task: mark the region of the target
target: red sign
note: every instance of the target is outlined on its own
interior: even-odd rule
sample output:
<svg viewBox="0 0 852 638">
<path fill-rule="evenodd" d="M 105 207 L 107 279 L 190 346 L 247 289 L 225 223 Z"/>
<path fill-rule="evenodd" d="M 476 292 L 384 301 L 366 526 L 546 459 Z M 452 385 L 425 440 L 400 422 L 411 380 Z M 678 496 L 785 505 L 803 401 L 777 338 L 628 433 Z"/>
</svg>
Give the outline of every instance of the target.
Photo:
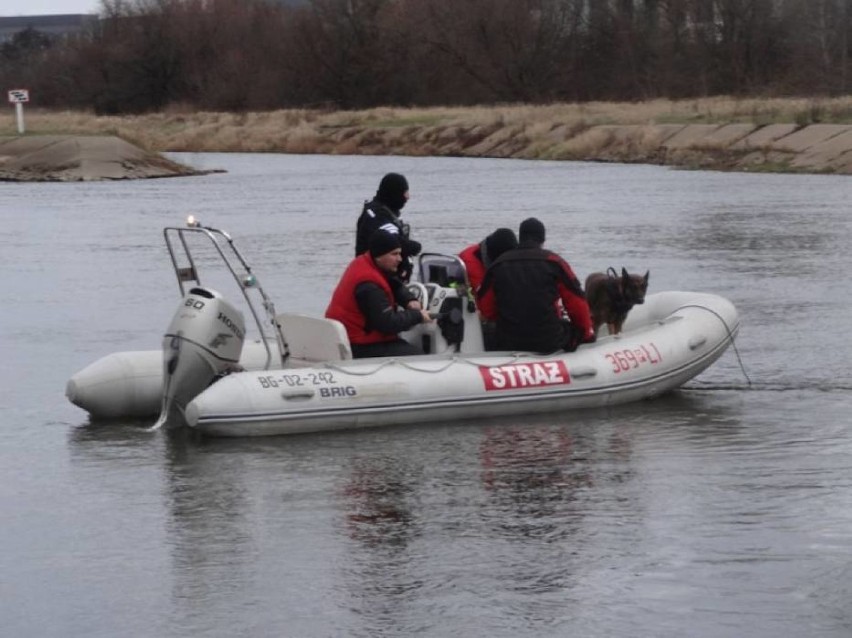
<svg viewBox="0 0 852 638">
<path fill-rule="evenodd" d="M 554 361 L 507 364 L 503 366 L 477 366 L 483 378 L 486 391 L 499 390 L 505 390 L 570 384 L 571 380 L 567 367 L 562 360 Z"/>
</svg>

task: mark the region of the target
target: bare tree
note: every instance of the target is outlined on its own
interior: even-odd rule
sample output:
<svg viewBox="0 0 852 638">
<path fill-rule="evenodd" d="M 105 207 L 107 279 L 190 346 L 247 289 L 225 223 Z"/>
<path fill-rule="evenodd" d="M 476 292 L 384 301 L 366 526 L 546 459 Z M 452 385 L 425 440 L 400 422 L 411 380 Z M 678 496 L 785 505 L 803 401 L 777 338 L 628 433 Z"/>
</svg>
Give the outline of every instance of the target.
<svg viewBox="0 0 852 638">
<path fill-rule="evenodd" d="M 584 5 L 583 0 L 469 0 L 464 3 L 454 3 L 443 0 L 423 0 L 423 36 L 437 55 L 487 91 L 493 100 L 536 101 L 554 99 L 569 87 L 577 65 L 577 38 L 582 25 Z"/>
<path fill-rule="evenodd" d="M 337 108 L 358 108 L 382 105 L 415 105 L 641 99 L 659 96 L 676 98 L 717 94 L 841 93 L 849 90 L 850 0 L 463 0 L 311 0 L 293 4 L 254 0 L 102 0 L 101 19 L 92 32 L 61 42 L 30 35 L 0 48 L 0 80 L 37 87 L 45 105 L 90 106 L 102 113 L 142 112 L 181 102 L 191 108 L 237 110 L 328 105 Z M 27 37 L 43 46 L 22 46 Z"/>
</svg>

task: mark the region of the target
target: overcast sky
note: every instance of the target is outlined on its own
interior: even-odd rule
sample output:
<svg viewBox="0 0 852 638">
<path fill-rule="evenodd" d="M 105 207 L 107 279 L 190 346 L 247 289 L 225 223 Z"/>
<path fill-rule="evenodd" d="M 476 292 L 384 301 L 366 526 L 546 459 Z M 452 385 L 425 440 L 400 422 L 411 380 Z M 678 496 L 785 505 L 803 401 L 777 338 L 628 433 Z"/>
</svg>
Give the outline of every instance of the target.
<svg viewBox="0 0 852 638">
<path fill-rule="evenodd" d="M 99 0 L 0 0 L 0 17 L 28 15 L 63 14 L 90 13 L 97 13 L 100 6 Z"/>
</svg>

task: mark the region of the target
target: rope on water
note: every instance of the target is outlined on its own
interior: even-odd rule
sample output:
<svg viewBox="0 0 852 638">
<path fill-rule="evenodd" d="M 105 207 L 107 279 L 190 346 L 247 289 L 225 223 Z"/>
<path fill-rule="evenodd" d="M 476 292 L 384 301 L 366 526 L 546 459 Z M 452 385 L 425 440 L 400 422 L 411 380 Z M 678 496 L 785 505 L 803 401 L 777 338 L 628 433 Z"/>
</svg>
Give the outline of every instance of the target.
<svg viewBox="0 0 852 638">
<path fill-rule="evenodd" d="M 847 393 L 852 391 L 852 386 L 843 384 L 807 383 L 758 383 L 751 385 L 704 383 L 697 381 L 681 389 L 692 392 L 700 392 L 737 391 L 750 390 L 764 392 L 785 392 L 812 391 L 828 393 L 838 392 Z"/>
<path fill-rule="evenodd" d="M 725 328 L 727 333 L 741 370 L 746 380 L 748 388 L 752 388 L 753 385 L 751 380 L 745 369 L 741 356 L 736 345 L 735 338 L 730 328 L 724 318 L 717 312 L 711 308 L 708 307 L 701 304 L 686 304 L 678 308 L 678 310 L 691 307 L 705 310 L 718 318 Z"/>
</svg>

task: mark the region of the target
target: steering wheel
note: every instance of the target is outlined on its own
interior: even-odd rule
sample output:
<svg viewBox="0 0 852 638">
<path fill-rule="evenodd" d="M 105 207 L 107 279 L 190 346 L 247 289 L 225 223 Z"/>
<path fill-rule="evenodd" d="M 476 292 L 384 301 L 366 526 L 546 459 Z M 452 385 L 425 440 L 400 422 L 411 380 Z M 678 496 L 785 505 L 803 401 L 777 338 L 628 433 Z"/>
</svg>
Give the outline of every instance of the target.
<svg viewBox="0 0 852 638">
<path fill-rule="evenodd" d="M 426 309 L 428 306 L 429 297 L 427 288 L 422 282 L 410 282 L 406 285 L 408 290 L 420 304 L 422 309 Z"/>
</svg>

